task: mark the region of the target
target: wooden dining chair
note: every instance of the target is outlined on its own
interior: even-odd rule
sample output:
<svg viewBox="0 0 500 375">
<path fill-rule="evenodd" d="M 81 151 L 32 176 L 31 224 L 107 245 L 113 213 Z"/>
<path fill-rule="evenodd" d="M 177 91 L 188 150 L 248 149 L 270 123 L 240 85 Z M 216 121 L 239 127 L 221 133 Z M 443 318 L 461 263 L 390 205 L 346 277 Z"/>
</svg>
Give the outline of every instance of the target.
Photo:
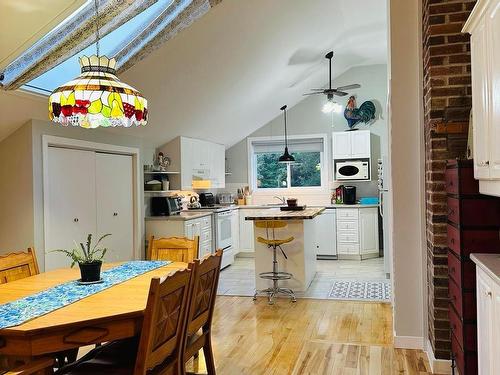
<svg viewBox="0 0 500 375">
<path fill-rule="evenodd" d="M 28 248 L 26 252 L 14 252 L 0 257 L 0 284 L 11 282 L 39 274 L 39 270 L 35 252 L 33 248 Z M 65 364 L 73 362 L 76 360 L 78 353 L 78 349 L 71 349 L 55 354 L 55 368 L 61 367 Z"/>
<path fill-rule="evenodd" d="M 184 269 L 173 273 L 164 278 L 152 278 L 140 337 L 126 340 L 121 340 L 108 343 L 94 349 L 74 363 L 64 367 L 54 374 L 61 375 L 97 375 L 111 374 L 144 375 L 149 372 L 170 375 L 184 375 L 184 364 L 182 360 L 182 350 L 186 329 L 189 298 L 192 288 L 191 278 L 193 273 L 190 269 Z"/>
<path fill-rule="evenodd" d="M 0 284 L 14 281 L 20 279 L 39 274 L 39 270 L 34 249 L 29 247 L 26 252 L 18 252 L 10 253 L 6 255 L 0 256 Z"/>
<path fill-rule="evenodd" d="M 183 365 L 203 348 L 208 375 L 215 375 L 216 371 L 211 339 L 211 328 L 216 296 L 223 250 L 219 250 L 214 254 L 208 256 L 201 260 L 196 260 L 187 267 L 193 271 L 192 291 L 187 316 L 187 334 L 185 337 L 185 347 L 183 351 Z"/>
<path fill-rule="evenodd" d="M 182 262 L 187 263 L 191 262 L 198 257 L 199 241 L 199 236 L 195 236 L 192 240 L 185 237 L 178 237 L 160 238 L 156 239 L 152 235 L 148 245 L 148 249 L 147 260 L 168 260 L 176 262 Z"/>
</svg>

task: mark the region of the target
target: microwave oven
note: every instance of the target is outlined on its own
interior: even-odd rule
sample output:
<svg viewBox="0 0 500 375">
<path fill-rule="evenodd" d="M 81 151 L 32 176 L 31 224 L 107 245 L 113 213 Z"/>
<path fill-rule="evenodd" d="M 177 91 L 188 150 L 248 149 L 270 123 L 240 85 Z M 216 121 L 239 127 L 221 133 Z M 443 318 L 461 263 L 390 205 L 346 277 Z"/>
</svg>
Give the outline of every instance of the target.
<svg viewBox="0 0 500 375">
<path fill-rule="evenodd" d="M 370 164 L 369 159 L 347 159 L 345 160 L 335 160 L 334 164 L 335 166 L 334 168 L 335 180 L 340 181 L 366 180 L 370 180 Z"/>
</svg>

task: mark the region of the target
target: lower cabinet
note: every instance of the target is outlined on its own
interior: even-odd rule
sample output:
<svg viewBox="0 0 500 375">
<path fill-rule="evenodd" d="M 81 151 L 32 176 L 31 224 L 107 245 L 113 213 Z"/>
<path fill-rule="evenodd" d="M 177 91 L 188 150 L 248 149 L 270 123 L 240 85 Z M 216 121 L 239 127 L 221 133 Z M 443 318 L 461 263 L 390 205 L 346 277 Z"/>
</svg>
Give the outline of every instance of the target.
<svg viewBox="0 0 500 375">
<path fill-rule="evenodd" d="M 177 236 L 178 237 L 186 237 L 192 240 L 195 236 L 199 236 L 199 252 L 198 257 L 203 257 L 204 255 L 212 253 L 213 249 L 212 228 L 212 214 L 199 218 L 188 220 L 171 220 L 167 217 L 163 218 L 146 218 L 146 239 L 148 240 L 152 235 L 156 238 Z"/>
<path fill-rule="evenodd" d="M 239 211 L 239 253 L 254 253 L 254 232 L 253 221 L 246 221 L 244 217 L 251 215 L 255 211 L 260 211 L 260 210 L 241 208 L 237 211 Z"/>
<path fill-rule="evenodd" d="M 337 255 L 336 236 L 336 209 L 327 209 L 314 219 L 316 223 L 315 227 L 316 235 L 316 253 L 318 258 L 323 259 L 327 259 Z"/>
<path fill-rule="evenodd" d="M 500 359 L 498 354 L 500 351 L 500 285 L 484 272 L 481 268 L 477 267 L 477 332 L 478 354 L 478 374 L 483 375 L 500 374 Z"/>
<path fill-rule="evenodd" d="M 378 226 L 378 207 L 360 208 L 336 208 L 336 215 L 337 251 L 339 259 L 363 259 L 379 257 Z"/>
</svg>

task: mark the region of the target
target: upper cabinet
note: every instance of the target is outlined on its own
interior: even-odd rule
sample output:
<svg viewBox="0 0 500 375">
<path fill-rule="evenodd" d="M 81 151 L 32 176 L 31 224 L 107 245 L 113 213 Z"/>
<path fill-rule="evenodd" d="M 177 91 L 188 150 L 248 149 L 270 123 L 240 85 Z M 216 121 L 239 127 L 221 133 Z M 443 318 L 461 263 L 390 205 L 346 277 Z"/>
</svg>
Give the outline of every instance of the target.
<svg viewBox="0 0 500 375">
<path fill-rule="evenodd" d="M 332 146 L 333 158 L 334 160 L 339 159 L 366 158 L 370 158 L 371 151 L 370 144 L 370 130 L 358 130 L 356 131 L 336 132 L 332 133 Z"/>
<path fill-rule="evenodd" d="M 178 137 L 158 149 L 171 159 L 170 170 L 180 171 L 180 175 L 173 175 L 169 176 L 171 185 L 171 189 L 180 189 L 185 190 L 198 189 L 225 188 L 225 149 L 224 145 L 214 143 L 198 139 L 183 137 Z"/>
<path fill-rule="evenodd" d="M 463 31 L 471 34 L 472 113 L 474 143 L 473 147 L 474 169 L 474 177 L 479 180 L 480 193 L 500 196 L 500 140 L 500 0 L 479 0 L 476 5 L 465 25 Z"/>
</svg>

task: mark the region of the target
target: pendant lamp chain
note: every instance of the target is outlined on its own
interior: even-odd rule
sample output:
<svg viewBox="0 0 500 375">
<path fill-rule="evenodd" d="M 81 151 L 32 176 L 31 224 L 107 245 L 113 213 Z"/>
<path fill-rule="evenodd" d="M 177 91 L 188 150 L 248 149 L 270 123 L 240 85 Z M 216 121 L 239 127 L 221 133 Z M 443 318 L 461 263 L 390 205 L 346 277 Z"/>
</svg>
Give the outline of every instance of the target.
<svg viewBox="0 0 500 375">
<path fill-rule="evenodd" d="M 94 1 L 95 13 L 95 19 L 96 39 L 96 54 L 98 58 L 100 55 L 99 43 L 100 37 L 99 17 L 99 12 L 98 1 L 100 0 L 96 0 Z"/>
</svg>

